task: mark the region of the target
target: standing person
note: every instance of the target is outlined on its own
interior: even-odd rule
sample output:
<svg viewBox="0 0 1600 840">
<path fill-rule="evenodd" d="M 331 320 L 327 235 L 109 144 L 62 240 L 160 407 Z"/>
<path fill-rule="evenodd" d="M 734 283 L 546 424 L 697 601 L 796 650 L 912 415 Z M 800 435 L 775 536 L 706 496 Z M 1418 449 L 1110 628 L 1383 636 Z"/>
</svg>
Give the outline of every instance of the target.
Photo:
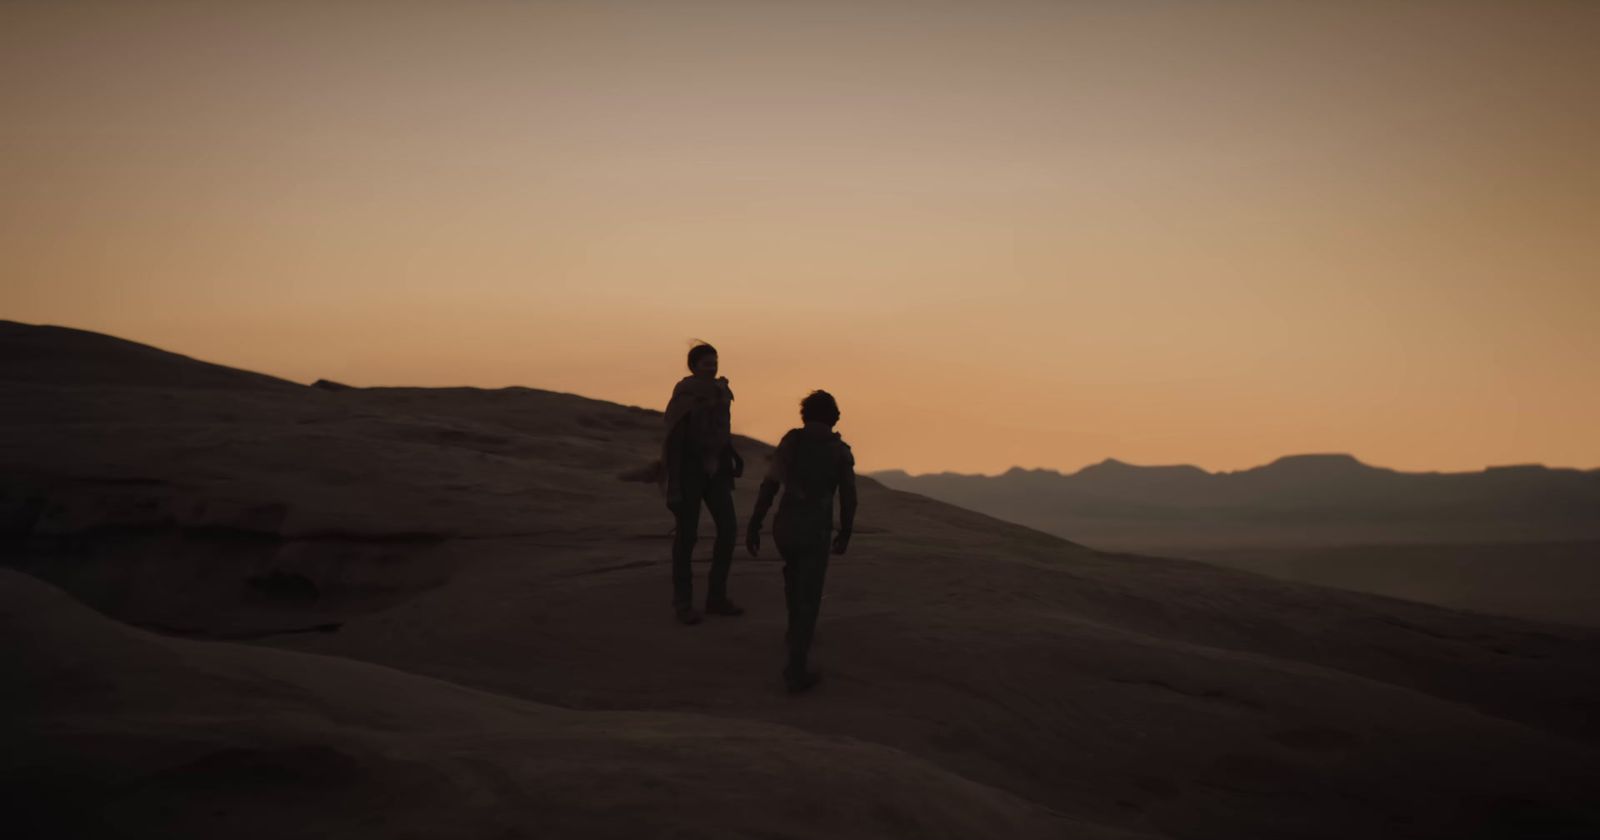
<svg viewBox="0 0 1600 840">
<path fill-rule="evenodd" d="M 790 693 L 804 692 L 820 681 L 820 675 L 807 667 L 808 654 L 818 617 L 829 553 L 844 554 L 852 534 L 857 502 L 852 450 L 833 429 L 840 416 L 836 401 L 828 392 L 817 390 L 800 402 L 803 426 L 786 433 L 773 456 L 771 468 L 760 489 L 756 508 L 748 524 L 747 549 L 752 556 L 759 555 L 761 525 L 781 485 L 785 490 L 774 521 L 773 538 L 784 561 L 783 571 L 788 612 L 788 662 L 783 673 Z M 833 504 L 836 490 L 841 505 L 838 536 L 833 535 Z"/>
<path fill-rule="evenodd" d="M 719 360 L 715 347 L 701 342 L 688 351 L 687 363 L 691 373 L 676 384 L 665 413 L 666 434 L 663 446 L 661 474 L 668 506 L 677 520 L 672 552 L 673 602 L 678 621 L 688 625 L 699 623 L 702 614 L 693 607 L 693 578 L 691 558 L 697 539 L 702 501 L 712 517 L 716 528 L 705 613 L 738 617 L 744 611 L 727 597 L 727 585 L 737 532 L 736 516 L 732 500 L 733 480 L 742 473 L 743 461 L 732 447 L 730 426 L 732 393 L 726 377 L 717 377 Z"/>
</svg>

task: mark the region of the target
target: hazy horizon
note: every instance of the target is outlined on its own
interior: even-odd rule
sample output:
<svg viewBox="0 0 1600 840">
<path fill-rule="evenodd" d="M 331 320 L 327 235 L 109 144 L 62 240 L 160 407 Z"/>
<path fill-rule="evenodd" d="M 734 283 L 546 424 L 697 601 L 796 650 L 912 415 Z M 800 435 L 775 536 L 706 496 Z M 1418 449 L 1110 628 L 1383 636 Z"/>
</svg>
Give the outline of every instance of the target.
<svg viewBox="0 0 1600 840">
<path fill-rule="evenodd" d="M 1190 461 L 1159 463 L 1141 463 L 1111 455 L 1103 456 L 1074 467 L 1045 466 L 1016 464 L 994 472 L 964 472 L 952 470 L 908 470 L 897 467 L 874 467 L 861 470 L 866 473 L 902 472 L 915 477 L 944 474 L 971 477 L 997 477 L 1014 470 L 1057 472 L 1064 475 L 1071 475 L 1084 469 L 1111 462 L 1139 468 L 1192 467 L 1214 475 L 1256 469 L 1284 459 L 1309 458 L 1351 458 L 1365 466 L 1377 469 L 1397 469 L 1347 452 L 1297 452 L 1278 455 L 1260 463 L 1234 469 L 1208 469 Z M 1395 470 L 1404 473 L 1434 473 L 1455 474 L 1474 473 L 1486 470 L 1525 467 L 1538 467 L 1553 470 L 1568 470 L 1589 471 L 1600 470 L 1600 466 L 1594 467 L 1536 462 L 1505 462 L 1464 470 Z M 355 387 L 396 388 L 421 387 L 484 387 L 468 385 L 453 385 L 419 386 L 402 383 L 360 384 L 334 381 L 338 384 Z M 35 324 L 30 326 L 81 329 L 62 324 Z M 279 377 L 298 384 L 312 385 L 316 380 L 296 380 L 285 377 Z M 514 384 L 500 387 L 520 387 L 542 390 L 536 385 Z M 211 359 L 195 358 L 198 362 L 217 363 Z M 124 336 L 114 337 L 146 344 Z M 158 348 L 171 352 L 178 352 L 170 348 Z M 592 397 L 578 392 L 577 396 Z"/>
<path fill-rule="evenodd" d="M 836 393 L 862 469 L 998 474 L 1015 465 L 1065 470 L 1105 459 L 1233 471 L 1303 452 L 1350 452 L 1367 463 L 1408 471 L 1469 471 L 1502 464 L 1600 465 L 1600 329 L 1600 166 L 1600 4 L 1528 3 L 916 3 L 859 3 L 140 3 L 0 3 L 0 318 L 96 330 L 205 360 L 307 382 L 323 377 L 359 385 L 524 385 L 661 408 L 694 337 L 716 343 L 735 392 L 735 431 L 773 441 L 794 422 L 798 398 L 817 386 Z"/>
<path fill-rule="evenodd" d="M 1600 470 L 1600 466 L 1549 464 L 1538 462 L 1515 462 L 1488 464 L 1476 469 L 1456 470 L 1400 470 L 1381 463 L 1376 463 L 1355 453 L 1333 452 L 1286 453 L 1254 465 L 1232 469 L 1208 469 L 1191 462 L 1141 463 L 1110 455 L 1073 467 L 1031 466 L 1016 464 L 996 472 L 961 472 L 949 470 L 914 471 L 893 467 L 872 468 L 867 473 L 902 472 L 914 477 L 944 474 L 968 477 L 999 477 L 1014 470 L 1054 472 L 1064 475 L 1073 475 L 1085 469 L 1109 462 L 1115 462 L 1138 468 L 1151 468 L 1192 467 L 1213 475 L 1240 472 L 1267 466 L 1277 461 L 1293 458 L 1350 457 L 1367 467 L 1413 474 L 1424 473 L 1458 474 L 1524 467 L 1538 467 L 1551 470 L 1575 470 L 1585 472 Z"/>
</svg>

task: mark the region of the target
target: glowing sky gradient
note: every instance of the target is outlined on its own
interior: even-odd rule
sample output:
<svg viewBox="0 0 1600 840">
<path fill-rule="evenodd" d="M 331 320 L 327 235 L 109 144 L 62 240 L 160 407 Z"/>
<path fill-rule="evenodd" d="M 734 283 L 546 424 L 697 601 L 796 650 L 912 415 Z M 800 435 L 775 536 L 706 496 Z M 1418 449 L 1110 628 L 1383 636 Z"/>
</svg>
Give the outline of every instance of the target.
<svg viewBox="0 0 1600 840">
<path fill-rule="evenodd" d="M 89 328 L 305 382 L 322 376 L 355 384 L 528 385 L 661 408 L 694 336 L 716 342 L 736 392 L 735 429 L 773 441 L 793 422 L 796 400 L 813 386 L 834 391 L 862 467 L 995 472 L 1016 465 L 1072 469 L 1104 457 L 1235 470 L 1295 452 L 1349 451 L 1372 463 L 1408 469 L 1468 469 L 1509 462 L 1600 465 L 1600 3 L 817 2 L 88 3 L 0 0 L 0 318 Z"/>
</svg>

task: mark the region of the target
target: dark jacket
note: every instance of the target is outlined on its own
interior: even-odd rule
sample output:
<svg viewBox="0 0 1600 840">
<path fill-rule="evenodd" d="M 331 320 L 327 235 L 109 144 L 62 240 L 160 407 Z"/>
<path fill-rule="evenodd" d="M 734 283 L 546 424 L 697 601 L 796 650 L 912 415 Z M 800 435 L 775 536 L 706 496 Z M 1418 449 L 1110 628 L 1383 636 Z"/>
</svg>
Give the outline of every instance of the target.
<svg viewBox="0 0 1600 840">
<path fill-rule="evenodd" d="M 833 509 L 836 493 L 840 503 L 840 531 L 847 539 L 852 530 L 857 505 L 853 453 L 840 435 L 822 423 L 810 423 L 785 434 L 772 458 L 771 466 L 762 486 L 762 499 L 769 501 L 781 485 L 783 492 L 773 526 L 774 537 L 782 547 L 798 550 L 827 546 L 834 529 Z"/>
<path fill-rule="evenodd" d="M 664 414 L 665 431 L 658 477 L 669 508 L 675 509 L 681 500 L 681 477 L 685 469 L 697 469 L 709 476 L 725 473 L 736 476 L 742 471 L 742 461 L 733 448 L 731 438 L 731 404 L 733 396 L 726 377 L 709 380 L 687 375 L 676 384 Z"/>
</svg>

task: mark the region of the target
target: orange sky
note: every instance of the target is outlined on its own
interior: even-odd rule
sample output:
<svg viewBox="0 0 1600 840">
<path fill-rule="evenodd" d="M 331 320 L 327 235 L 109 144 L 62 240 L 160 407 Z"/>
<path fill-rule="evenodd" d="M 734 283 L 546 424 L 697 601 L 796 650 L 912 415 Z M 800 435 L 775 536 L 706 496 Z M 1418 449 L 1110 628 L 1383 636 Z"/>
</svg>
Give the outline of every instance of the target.
<svg viewBox="0 0 1600 840">
<path fill-rule="evenodd" d="M 1470 469 L 1510 461 L 1600 467 L 1600 59 L 1600 3 L 837 2 L 69 3 L 10 0 L 0 10 L 0 317 L 101 330 L 206 359 L 306 381 L 323 376 L 356 384 L 530 385 L 660 408 L 694 336 L 716 342 L 736 392 L 736 429 L 776 440 L 810 387 L 834 391 L 862 467 L 995 472 L 1016 465 L 1072 469 L 1104 457 L 1235 470 L 1295 452 L 1340 451 L 1403 469 Z"/>
</svg>

